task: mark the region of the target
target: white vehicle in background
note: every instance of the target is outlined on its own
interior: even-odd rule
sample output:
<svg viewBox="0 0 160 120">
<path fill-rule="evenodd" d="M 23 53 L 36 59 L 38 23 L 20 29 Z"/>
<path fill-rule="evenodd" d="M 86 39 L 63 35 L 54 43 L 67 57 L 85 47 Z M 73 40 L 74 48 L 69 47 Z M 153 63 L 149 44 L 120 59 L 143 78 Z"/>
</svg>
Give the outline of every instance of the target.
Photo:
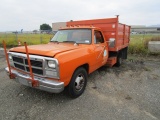
<svg viewBox="0 0 160 120">
<path fill-rule="evenodd" d="M 138 34 L 138 32 L 131 32 L 131 34 Z"/>
</svg>

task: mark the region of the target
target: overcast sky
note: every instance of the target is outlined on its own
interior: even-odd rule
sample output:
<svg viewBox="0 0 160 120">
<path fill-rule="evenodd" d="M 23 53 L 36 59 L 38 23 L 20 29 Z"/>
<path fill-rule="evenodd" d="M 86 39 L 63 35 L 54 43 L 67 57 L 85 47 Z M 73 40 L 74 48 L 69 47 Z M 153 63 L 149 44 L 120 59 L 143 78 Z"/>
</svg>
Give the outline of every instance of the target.
<svg viewBox="0 0 160 120">
<path fill-rule="evenodd" d="M 95 19 L 102 18 L 115 17 L 115 15 L 120 15 L 120 20 L 119 20 L 121 23 L 125 23 L 131 25 L 153 25 L 160 24 L 160 0 L 0 0 L 0 31 L 13 31 L 23 29 L 24 31 L 28 31 L 37 29 L 38 30 L 40 25 L 44 23 L 46 23 L 50 25 L 54 22 L 60 22 L 72 20 Z"/>
</svg>

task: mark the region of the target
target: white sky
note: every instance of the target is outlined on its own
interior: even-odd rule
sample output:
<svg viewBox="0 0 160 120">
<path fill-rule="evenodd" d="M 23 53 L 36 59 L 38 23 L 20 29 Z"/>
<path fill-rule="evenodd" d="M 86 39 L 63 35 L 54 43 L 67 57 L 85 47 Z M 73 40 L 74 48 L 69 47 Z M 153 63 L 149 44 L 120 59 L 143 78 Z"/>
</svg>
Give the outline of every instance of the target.
<svg viewBox="0 0 160 120">
<path fill-rule="evenodd" d="M 72 20 L 95 19 L 102 18 L 115 17 L 115 15 L 120 15 L 120 22 L 123 23 L 131 25 L 153 25 L 160 24 L 160 0 L 0 0 L 0 31 L 13 31 L 22 29 L 25 31 L 33 30 L 38 29 L 41 24 L 46 23 L 50 25 L 54 22 L 60 22 Z"/>
</svg>

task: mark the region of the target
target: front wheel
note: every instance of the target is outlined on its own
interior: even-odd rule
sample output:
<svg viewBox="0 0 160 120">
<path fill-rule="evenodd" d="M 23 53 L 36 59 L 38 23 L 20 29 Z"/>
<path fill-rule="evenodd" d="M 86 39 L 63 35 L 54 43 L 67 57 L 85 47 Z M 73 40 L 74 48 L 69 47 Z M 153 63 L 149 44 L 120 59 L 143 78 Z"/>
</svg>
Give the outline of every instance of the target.
<svg viewBox="0 0 160 120">
<path fill-rule="evenodd" d="M 76 69 L 74 73 L 68 86 L 68 91 L 69 95 L 73 98 L 77 98 L 78 97 L 84 92 L 87 82 L 87 73 L 85 69 L 81 67 L 77 69 Z"/>
</svg>

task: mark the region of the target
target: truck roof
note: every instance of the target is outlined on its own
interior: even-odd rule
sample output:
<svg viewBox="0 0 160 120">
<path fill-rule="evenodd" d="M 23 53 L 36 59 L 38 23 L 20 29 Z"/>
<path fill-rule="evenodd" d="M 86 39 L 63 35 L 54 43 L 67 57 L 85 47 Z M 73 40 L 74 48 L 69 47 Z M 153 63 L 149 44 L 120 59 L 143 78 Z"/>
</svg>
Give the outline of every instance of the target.
<svg viewBox="0 0 160 120">
<path fill-rule="evenodd" d="M 73 29 L 101 29 L 99 27 L 95 27 L 91 25 L 92 26 L 82 26 L 77 25 L 73 26 L 69 26 L 58 29 L 60 30 Z"/>
</svg>

